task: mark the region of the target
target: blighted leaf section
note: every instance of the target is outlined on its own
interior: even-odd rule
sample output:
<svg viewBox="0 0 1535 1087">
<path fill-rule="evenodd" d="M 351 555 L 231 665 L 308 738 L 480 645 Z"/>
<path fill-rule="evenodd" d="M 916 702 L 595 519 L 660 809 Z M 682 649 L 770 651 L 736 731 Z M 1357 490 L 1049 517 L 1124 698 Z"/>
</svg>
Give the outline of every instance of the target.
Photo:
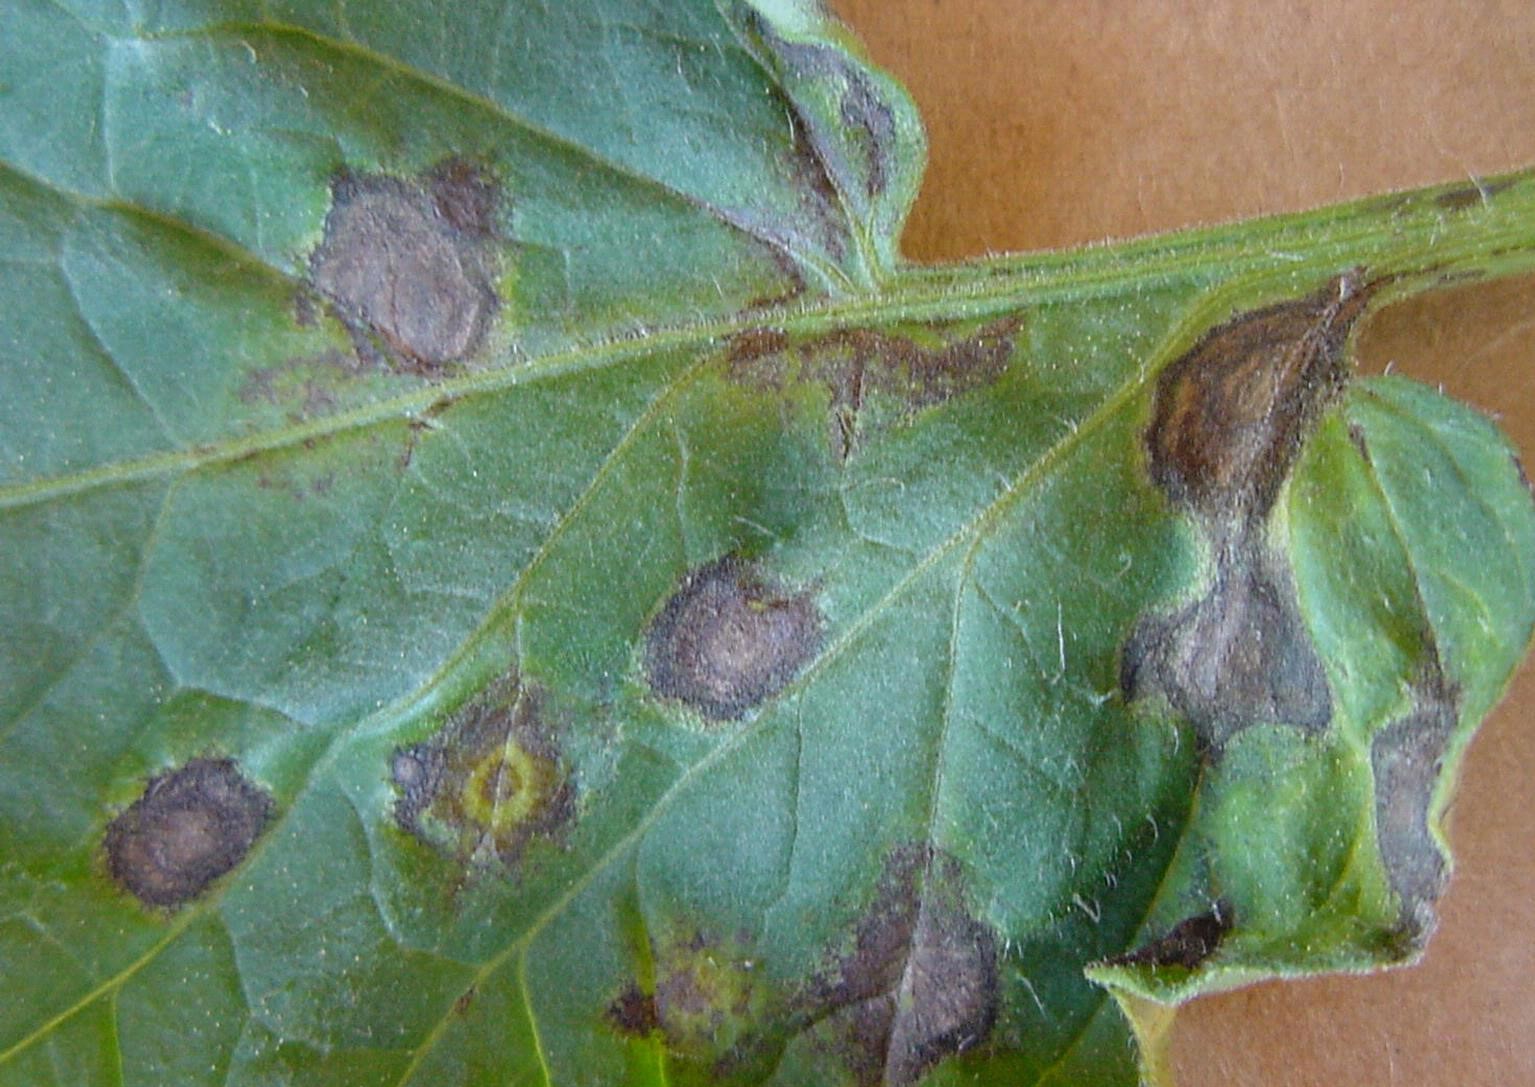
<svg viewBox="0 0 1535 1087">
<path fill-rule="evenodd" d="M 1326 675 L 1297 609 L 1293 581 L 1283 559 L 1260 542 L 1245 540 L 1217 554 L 1213 585 L 1199 601 L 1170 616 L 1148 616 L 1137 627 L 1125 649 L 1122 662 L 1122 685 L 1133 696 L 1160 691 L 1191 724 L 1207 749 L 1218 750 L 1241 729 L 1260 724 L 1287 724 L 1313 731 L 1326 728 L 1333 710 Z"/>
<path fill-rule="evenodd" d="M 856 1081 L 873 1087 L 903 1087 L 916 1082 L 940 1061 L 985 1043 L 997 1021 L 1000 1000 L 999 947 L 995 931 L 964 908 L 958 862 L 928 846 L 898 849 L 888 860 L 872 902 L 857 925 L 852 945 L 812 982 L 803 1004 L 819 1036 L 845 1052 Z"/>
<path fill-rule="evenodd" d="M 1445 757 L 1457 723 L 1456 699 L 1436 671 L 1414 691 L 1414 711 L 1378 732 L 1371 743 L 1370 756 L 1376 791 L 1375 814 L 1377 842 L 1391 887 L 1401 902 L 1403 927 L 1411 940 L 1421 946 L 1435 926 L 1434 906 L 1449 875 L 1444 857 L 1431 831 L 1430 822 L 1434 792 L 1442 774 Z"/>
<path fill-rule="evenodd" d="M 629 1038 L 657 1038 L 670 1058 L 669 1074 L 681 1082 L 758 1083 L 769 1080 L 790 1046 L 809 1048 L 862 1087 L 909 1087 L 945 1060 L 985 1044 L 993 1032 L 1001 1009 L 1001 941 L 993 928 L 967 908 L 960 866 L 955 859 L 928 846 L 910 845 L 893 850 L 863 907 L 841 938 L 823 950 L 816 970 L 796 981 L 783 981 L 769 960 L 782 949 L 755 943 L 748 933 L 724 936 L 693 927 L 650 939 L 644 981 L 631 981 L 610 999 L 602 1014 L 608 1029 Z"/>
<path fill-rule="evenodd" d="M 631 981 L 610 1003 L 605 1013 L 609 1026 L 622 1035 L 638 1038 L 656 1034 L 680 1073 L 685 1069 L 703 1076 L 706 1082 L 757 1082 L 772 1048 L 766 1044 L 767 1030 L 781 1008 L 777 992 L 764 975 L 760 961 L 745 938 L 729 938 L 693 927 L 659 936 L 651 940 L 650 955 L 654 977 L 650 991 Z"/>
<path fill-rule="evenodd" d="M 333 204 L 326 221 L 324 239 L 311 258 L 311 281 L 357 338 L 376 341 L 394 367 L 431 373 L 473 354 L 481 345 L 501 301 L 495 291 L 496 255 L 488 243 L 494 234 L 499 188 L 487 172 L 464 159 L 448 159 L 417 180 L 384 175 L 343 173 L 332 185 Z"/>
<path fill-rule="evenodd" d="M 1288 562 L 1265 540 L 1265 523 L 1312 427 L 1345 387 L 1349 371 L 1344 351 L 1350 331 L 1378 286 L 1349 272 L 1310 297 L 1249 312 L 1215 328 L 1165 369 L 1159 380 L 1146 445 L 1151 477 L 1170 500 L 1198 523 L 1211 551 L 1212 581 L 1201 599 L 1169 616 L 1147 615 L 1134 630 L 1122 656 L 1121 685 L 1131 699 L 1159 692 L 1189 721 L 1206 750 L 1219 751 L 1238 730 L 1258 724 L 1286 724 L 1310 730 L 1326 728 L 1333 714 L 1325 670 L 1300 615 Z"/>
<path fill-rule="evenodd" d="M 553 728 L 546 716 L 543 697 L 537 690 L 507 676 L 460 709 L 438 733 L 423 742 L 394 752 L 389 773 L 397 792 L 395 819 L 402 830 L 461 856 L 468 864 L 515 866 L 533 840 L 555 840 L 576 815 L 576 795 Z"/>
<path fill-rule="evenodd" d="M 728 352 L 730 372 L 737 379 L 764 388 L 781 390 L 797 382 L 812 382 L 823 386 L 829 399 L 829 444 L 840 461 L 846 461 L 854 452 L 871 418 L 905 418 L 999 379 L 1013 359 L 1022 319 L 1011 316 L 979 325 L 915 325 L 884 330 L 856 328 L 800 339 L 774 329 L 756 329 L 733 338 Z"/>
<path fill-rule="evenodd" d="M 920 126 L 906 99 L 887 78 L 859 61 L 844 42 L 829 42 L 819 35 L 808 36 L 788 18 L 779 25 L 770 16 L 739 3 L 732 7 L 757 60 L 770 70 L 782 92 L 784 109 L 792 119 L 794 138 L 794 173 L 810 199 L 804 199 L 803 219 L 828 218 L 828 229 L 848 215 L 856 222 L 876 224 L 879 229 L 871 232 L 877 266 L 891 262 L 896 255 L 889 241 L 896 237 L 919 180 L 923 141 Z"/>
<path fill-rule="evenodd" d="M 727 556 L 689 572 L 652 622 L 646 634 L 645 671 L 655 694 L 679 701 L 712 721 L 734 720 L 784 689 L 820 645 L 822 620 L 812 594 L 787 590 L 754 564 L 737 556 Z"/>
<path fill-rule="evenodd" d="M 1341 275 L 1311 297 L 1250 312 L 1217 327 L 1163 371 L 1158 383 L 1153 419 L 1146 438 L 1152 477 L 1174 502 L 1209 523 L 1225 523 L 1234 519 L 1262 520 L 1270 510 L 1299 453 L 1302 441 L 1323 409 L 1341 393 L 1349 376 L 1344 350 L 1349 333 L 1379 284 L 1366 284 L 1358 273 Z"/>
<path fill-rule="evenodd" d="M 232 759 L 198 758 L 152 779 L 141 796 L 108 826 L 105 838 L 106 865 L 114 881 L 148 907 L 176 908 L 200 896 L 215 880 L 240 865 L 274 814 L 270 795 L 245 777 Z"/>
</svg>

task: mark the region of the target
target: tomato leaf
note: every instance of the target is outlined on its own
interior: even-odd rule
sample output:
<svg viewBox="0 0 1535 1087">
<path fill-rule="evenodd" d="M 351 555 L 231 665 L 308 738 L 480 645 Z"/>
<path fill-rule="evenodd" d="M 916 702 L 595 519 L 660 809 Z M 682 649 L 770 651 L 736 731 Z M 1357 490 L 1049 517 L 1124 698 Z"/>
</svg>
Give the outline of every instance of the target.
<svg viewBox="0 0 1535 1087">
<path fill-rule="evenodd" d="M 435 5 L 409 0 L 347 8 L 294 0 L 279 4 L 13 5 L 0 47 L 0 359 L 0 1084 L 1130 1083 L 1158 1076 L 1167 1005 L 1249 980 L 1410 962 L 1429 936 L 1448 863 L 1439 823 L 1464 746 L 1524 653 L 1535 618 L 1535 509 L 1511 448 L 1486 419 L 1419 385 L 1353 374 L 1350 345 L 1370 312 L 1421 289 L 1535 266 L 1535 174 L 1391 196 L 1319 212 L 1076 252 L 919 268 L 896 252 L 923 160 L 912 104 L 816 6 L 798 1 Z"/>
</svg>

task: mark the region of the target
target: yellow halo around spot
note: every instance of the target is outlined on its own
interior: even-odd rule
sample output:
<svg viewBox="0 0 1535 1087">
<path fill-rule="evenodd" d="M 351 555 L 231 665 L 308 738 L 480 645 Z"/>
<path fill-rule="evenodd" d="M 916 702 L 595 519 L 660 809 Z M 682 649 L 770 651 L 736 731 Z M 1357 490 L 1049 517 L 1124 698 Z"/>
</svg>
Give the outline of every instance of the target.
<svg viewBox="0 0 1535 1087">
<path fill-rule="evenodd" d="M 552 770 L 547 760 L 530 752 L 510 738 L 503 745 L 493 749 L 477 761 L 464 780 L 461 799 L 465 816 L 497 838 L 532 817 L 546 798 Z"/>
</svg>

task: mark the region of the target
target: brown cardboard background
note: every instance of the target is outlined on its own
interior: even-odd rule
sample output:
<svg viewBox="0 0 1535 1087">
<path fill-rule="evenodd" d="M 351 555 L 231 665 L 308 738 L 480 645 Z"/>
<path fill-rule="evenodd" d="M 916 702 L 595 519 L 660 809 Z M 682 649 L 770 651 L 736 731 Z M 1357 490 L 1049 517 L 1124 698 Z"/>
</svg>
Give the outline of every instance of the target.
<svg viewBox="0 0 1535 1087">
<path fill-rule="evenodd" d="M 1138 0 L 835 0 L 834 7 L 861 33 L 875 59 L 907 82 L 927 122 L 932 146 L 928 179 L 905 240 L 909 256 L 950 259 L 992 251 L 1060 246 L 1305 207 L 1386 189 L 1457 179 L 1535 163 L 1535 5 L 1523 0 L 1334 3 Z M 1452 815 L 1457 867 L 1429 953 L 1419 968 L 1367 977 L 1266 985 L 1198 1002 L 1182 1014 L 1173 1049 L 1182 1087 L 1236 1084 L 1266 1087 L 1510 1087 L 1535 1081 L 1535 678 L 1528 662 L 1471 750 Z M 1530 465 L 1535 466 L 1535 278 L 1444 293 L 1394 308 L 1374 319 L 1361 342 L 1366 369 L 1394 366 L 1500 415 Z"/>
</svg>

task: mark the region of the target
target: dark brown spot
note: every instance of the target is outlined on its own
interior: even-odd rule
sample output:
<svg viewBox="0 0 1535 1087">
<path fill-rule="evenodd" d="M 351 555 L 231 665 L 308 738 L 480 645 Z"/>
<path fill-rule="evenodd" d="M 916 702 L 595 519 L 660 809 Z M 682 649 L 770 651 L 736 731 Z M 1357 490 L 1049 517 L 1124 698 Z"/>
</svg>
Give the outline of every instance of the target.
<svg viewBox="0 0 1535 1087">
<path fill-rule="evenodd" d="M 313 286 L 328 298 L 358 340 L 377 335 L 387 347 L 386 356 L 405 368 L 432 372 L 473 353 L 482 343 L 499 303 L 493 287 L 494 254 L 484 242 L 491 229 L 497 192 L 489 178 L 457 160 L 450 160 L 428 175 L 425 186 L 390 176 L 343 174 L 333 185 L 333 202 L 322 242 L 310 260 Z"/>
<path fill-rule="evenodd" d="M 452 1009 L 453 1014 L 460 1017 L 466 1016 L 470 1010 L 477 996 L 477 987 L 471 986 L 462 993 L 455 999 Z"/>
<path fill-rule="evenodd" d="M 1192 971 L 1213 955 L 1234 923 L 1231 907 L 1221 902 L 1208 912 L 1187 918 L 1177 924 L 1165 934 L 1125 954 L 1108 961 L 1113 965 L 1162 967 L 1175 966 Z"/>
<path fill-rule="evenodd" d="M 398 791 L 395 814 L 398 825 L 413 836 L 458 854 L 468 862 L 514 866 L 533 840 L 556 840 L 575 816 L 575 795 L 552 728 L 545 718 L 540 694 L 507 676 L 456 712 L 437 733 L 424 742 L 395 751 L 390 762 L 390 779 Z"/>
<path fill-rule="evenodd" d="M 615 997 L 606 1010 L 606 1019 L 615 1030 L 622 1034 L 633 1037 L 644 1037 L 658 1029 L 660 1025 L 654 998 L 644 992 L 635 984 L 631 982 Z"/>
<path fill-rule="evenodd" d="M 1257 724 L 1285 724 L 1308 730 L 1323 730 L 1331 719 L 1331 696 L 1325 672 L 1298 611 L 1292 578 L 1282 560 L 1263 545 L 1244 537 L 1219 548 L 1213 585 L 1203 598 L 1171 616 L 1147 616 L 1139 622 L 1125 648 L 1121 668 L 1121 687 L 1131 700 L 1160 692 L 1190 722 L 1206 751 L 1218 753 L 1235 733 Z"/>
<path fill-rule="evenodd" d="M 646 635 L 645 666 L 652 689 L 661 697 L 675 699 L 713 720 L 733 720 L 784 689 L 820 645 L 821 617 L 809 593 L 789 593 L 766 578 L 754 565 L 730 555 L 690 571 L 653 621 Z"/>
<path fill-rule="evenodd" d="M 1471 184 L 1442 193 L 1434 199 L 1434 204 L 1441 209 L 1452 212 L 1458 212 L 1487 205 L 1497 195 L 1513 186 L 1515 179 L 1507 179 L 1497 182 L 1485 183 L 1475 179 Z"/>
<path fill-rule="evenodd" d="M 770 328 L 758 328 L 744 331 L 732 337 L 727 348 L 727 358 L 733 371 L 746 367 L 760 359 L 783 354 L 789 347 L 790 341 L 787 333 L 780 329 Z"/>
<path fill-rule="evenodd" d="M 1340 276 L 1314 296 L 1246 313 L 1208 332 L 1191 350 L 1167 367 L 1159 378 L 1153 419 L 1146 438 L 1153 480 L 1176 502 L 1209 521 L 1261 520 L 1269 511 L 1298 454 L 1301 443 L 1321 411 L 1343 388 L 1349 374 L 1344 354 L 1348 334 L 1380 283 L 1364 284 L 1358 274 Z"/>
<path fill-rule="evenodd" d="M 1422 945 L 1435 925 L 1434 906 L 1443 889 L 1447 874 L 1444 857 L 1429 828 L 1429 818 L 1434 788 L 1441 775 L 1444 755 L 1456 725 L 1456 697 L 1434 668 L 1434 675 L 1418 686 L 1415 711 L 1378 732 L 1371 744 L 1371 761 L 1375 784 L 1376 837 L 1390 885 L 1402 902 L 1403 925 L 1411 942 Z"/>
<path fill-rule="evenodd" d="M 449 226 L 471 237 L 488 238 L 496 232 L 495 216 L 500 194 L 498 183 L 485 169 L 463 158 L 453 157 L 441 163 L 426 175 L 427 188 L 437 213 Z"/>
<path fill-rule="evenodd" d="M 834 1031 L 845 1032 L 851 1065 L 860 1083 L 899 1087 L 914 1083 L 940 1061 L 986 1042 L 995 1024 L 999 1002 L 998 948 L 993 930 L 966 912 L 958 898 L 958 864 L 928 849 L 902 849 L 892 856 L 872 904 L 857 928 L 853 948 L 811 986 L 805 1002 L 811 1019 L 826 1021 Z"/>
<path fill-rule="evenodd" d="M 1015 338 L 1022 322 L 1016 317 L 1006 317 L 983 326 L 973 333 L 947 342 L 923 343 L 914 338 L 875 335 L 858 343 L 858 349 L 866 355 L 871 387 L 906 400 L 918 408 L 931 406 L 994 380 L 1003 372 L 1012 357 Z"/>
<path fill-rule="evenodd" d="M 650 998 L 656 1025 L 670 1053 L 725 1069 L 755 1052 L 760 1032 L 773 1016 L 772 996 L 759 971 L 757 960 L 745 941 L 725 939 L 695 931 L 679 937 L 656 939 L 651 950 L 655 973 L 654 992 Z M 644 1004 L 635 1001 L 631 1009 L 641 1022 L 645 1014 Z"/>
<path fill-rule="evenodd" d="M 149 907 L 175 908 L 199 896 L 215 880 L 239 865 L 273 816 L 271 796 L 245 778 L 231 759 L 196 759 L 152 779 L 142 795 L 107 827 L 105 842 L 108 868 L 115 881 Z"/>
</svg>

